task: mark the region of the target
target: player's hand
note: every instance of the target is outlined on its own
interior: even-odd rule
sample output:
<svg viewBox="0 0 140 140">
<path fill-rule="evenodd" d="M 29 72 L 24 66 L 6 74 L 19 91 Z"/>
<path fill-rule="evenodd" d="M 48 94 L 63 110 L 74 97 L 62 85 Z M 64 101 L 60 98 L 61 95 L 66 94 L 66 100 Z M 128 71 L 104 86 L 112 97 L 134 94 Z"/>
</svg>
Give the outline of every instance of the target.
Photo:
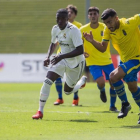
<svg viewBox="0 0 140 140">
<path fill-rule="evenodd" d="M 50 58 L 46 58 L 44 61 L 44 66 L 48 67 L 48 66 L 50 63 Z"/>
<path fill-rule="evenodd" d="M 86 52 L 84 52 L 85 59 L 86 58 L 90 57 L 88 56 L 90 55 Z"/>
<path fill-rule="evenodd" d="M 88 41 L 92 43 L 93 39 L 92 31 L 90 31 L 90 34 L 86 33 L 83 32 L 83 37 Z"/>
<path fill-rule="evenodd" d="M 54 65 L 58 63 L 58 62 L 62 60 L 62 59 L 61 55 L 57 55 L 51 60 L 51 64 Z"/>
</svg>

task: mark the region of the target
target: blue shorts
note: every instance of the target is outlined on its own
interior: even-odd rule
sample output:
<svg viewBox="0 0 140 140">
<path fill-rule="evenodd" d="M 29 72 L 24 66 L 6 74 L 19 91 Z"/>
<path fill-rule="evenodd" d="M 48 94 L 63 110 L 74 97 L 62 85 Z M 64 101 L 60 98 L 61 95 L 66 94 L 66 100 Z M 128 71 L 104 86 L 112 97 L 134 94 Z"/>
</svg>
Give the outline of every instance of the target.
<svg viewBox="0 0 140 140">
<path fill-rule="evenodd" d="M 100 65 L 95 65 L 89 66 L 89 68 L 90 72 L 94 79 L 94 80 L 98 79 L 98 78 L 103 76 L 102 70 L 105 74 L 106 78 L 106 80 L 109 80 L 109 75 L 114 69 L 114 68 L 113 64 L 108 64 L 110 65 L 98 66 Z"/>
<path fill-rule="evenodd" d="M 130 82 L 137 81 L 137 74 L 140 70 L 140 61 L 138 60 L 130 60 L 124 63 L 120 62 L 120 65 L 119 65 L 123 70 L 126 74 L 124 78 L 122 79 L 126 82 Z"/>
</svg>

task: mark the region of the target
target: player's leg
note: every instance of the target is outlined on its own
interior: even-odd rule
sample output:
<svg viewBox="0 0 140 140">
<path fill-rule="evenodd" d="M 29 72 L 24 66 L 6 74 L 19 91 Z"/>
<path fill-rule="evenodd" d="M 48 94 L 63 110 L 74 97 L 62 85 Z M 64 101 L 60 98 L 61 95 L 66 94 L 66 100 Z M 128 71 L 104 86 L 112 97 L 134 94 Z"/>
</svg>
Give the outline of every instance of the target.
<svg viewBox="0 0 140 140">
<path fill-rule="evenodd" d="M 63 104 L 64 103 L 62 95 L 62 81 L 60 77 L 56 79 L 55 84 L 56 89 L 58 93 L 58 99 L 54 102 L 54 106 L 55 105 Z"/>
<path fill-rule="evenodd" d="M 128 101 L 127 98 L 124 85 L 122 81 L 120 80 L 125 77 L 127 72 L 125 69 L 126 68 L 130 69 L 128 68 L 130 67 L 127 67 L 123 64 L 121 62 L 120 66 L 113 71 L 111 72 L 110 76 L 110 80 L 113 85 L 116 92 L 118 96 L 122 102 L 122 107 L 120 112 L 118 116 L 118 118 L 122 118 L 126 116 L 127 116 L 127 115 L 131 108 L 131 106 Z"/>
<path fill-rule="evenodd" d="M 110 73 L 114 70 L 114 67 L 112 63 L 111 64 L 103 66 L 102 67 L 103 70 L 105 74 L 106 80 L 109 80 L 110 88 L 110 109 L 109 110 L 114 112 L 118 112 L 118 111 L 115 105 L 116 101 L 117 95 L 115 91 L 113 86 L 110 81 L 109 78 Z"/>
<path fill-rule="evenodd" d="M 74 94 L 73 103 L 72 101 L 72 106 L 77 106 L 79 101 L 78 91 L 77 90 Z M 90 77 L 89 73 L 89 69 L 86 65 L 86 63 L 84 68 L 85 74 L 87 78 L 87 82 L 89 82 L 89 77 L 90 79 L 89 75 Z"/>
<path fill-rule="evenodd" d="M 132 96 L 134 100 L 138 106 L 140 110 L 140 87 L 137 86 L 137 81 L 133 81 L 135 82 L 130 82 L 126 83 L 128 84 L 128 87 L 130 91 L 132 94 Z M 138 124 L 140 124 L 140 112 L 139 115 Z"/>
<path fill-rule="evenodd" d="M 126 82 L 130 91 L 132 94 L 132 96 L 134 100 L 140 109 L 140 87 L 138 87 L 137 82 L 137 74 L 140 69 L 139 62 L 139 60 L 131 60 L 124 64 L 126 67 L 128 67 L 129 70 L 127 70 L 127 73 L 125 77 L 124 78 L 124 79 Z M 140 121 L 140 119 L 138 122 L 139 125 Z"/>
<path fill-rule="evenodd" d="M 115 112 L 119 112 L 116 107 L 115 104 L 116 103 L 117 95 L 114 89 L 114 88 L 111 83 L 109 79 L 110 89 L 110 109 L 108 110 Z"/>
<path fill-rule="evenodd" d="M 130 91 L 132 94 L 132 96 L 134 100 L 140 109 L 140 87 L 137 86 L 137 81 L 133 81 L 135 82 L 127 82 L 128 87 Z M 139 115 L 138 124 L 140 124 L 140 114 L 137 115 Z M 137 75 L 137 73 L 134 77 L 134 74 L 132 78 L 136 77 Z"/>
<path fill-rule="evenodd" d="M 84 87 L 86 83 L 87 79 L 87 77 L 85 76 L 83 76 L 81 77 L 82 73 L 83 73 L 84 68 L 84 64 L 85 62 L 84 61 L 82 62 L 75 68 L 71 69 L 68 67 L 66 69 L 66 82 L 64 86 L 64 92 L 68 95 L 72 93 L 73 91 L 73 93 L 78 91 L 79 89 Z M 80 76 L 81 78 L 80 80 Z"/>
<path fill-rule="evenodd" d="M 94 65 L 93 66 L 89 66 L 89 68 L 90 72 L 93 77 L 94 80 L 96 81 L 98 89 L 100 90 L 100 97 L 103 102 L 107 102 L 107 99 L 105 89 L 105 82 L 102 72 L 102 68 L 100 66 Z"/>
<path fill-rule="evenodd" d="M 74 92 L 73 103 L 72 101 L 72 106 L 78 106 L 79 100 L 78 91 Z"/>
<path fill-rule="evenodd" d="M 59 77 L 61 76 L 59 75 L 58 74 L 51 71 L 50 70 L 47 74 L 45 81 L 43 83 L 42 87 L 40 91 L 40 95 L 39 108 L 36 114 L 32 116 L 33 119 L 37 119 L 41 118 L 42 120 L 43 116 L 43 110 L 47 100 L 49 96 L 51 86 L 55 80 Z"/>
<path fill-rule="evenodd" d="M 56 79 L 63 76 L 64 74 L 65 69 L 65 65 L 63 61 L 60 61 L 60 62 L 50 68 L 47 74 L 45 81 L 43 83 L 42 87 L 40 91 L 40 95 L 39 108 L 36 114 L 31 117 L 34 119 L 38 119 L 43 117 L 43 110 L 49 95 L 51 86 Z"/>
</svg>

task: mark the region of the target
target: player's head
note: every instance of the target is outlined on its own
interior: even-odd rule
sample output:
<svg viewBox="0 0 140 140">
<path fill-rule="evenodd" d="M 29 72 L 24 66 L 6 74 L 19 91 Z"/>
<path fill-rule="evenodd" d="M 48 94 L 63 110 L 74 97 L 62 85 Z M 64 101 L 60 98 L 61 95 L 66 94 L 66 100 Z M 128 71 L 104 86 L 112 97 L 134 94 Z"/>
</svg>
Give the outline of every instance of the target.
<svg viewBox="0 0 140 140">
<path fill-rule="evenodd" d="M 66 8 L 68 12 L 68 15 L 69 21 L 73 21 L 75 18 L 78 12 L 77 7 L 73 5 L 68 5 Z"/>
<path fill-rule="evenodd" d="M 104 10 L 101 16 L 101 18 L 105 24 L 111 32 L 115 31 L 119 26 L 119 20 L 117 14 L 115 10 L 110 8 L 111 9 L 108 9 Z"/>
<path fill-rule="evenodd" d="M 90 7 L 88 10 L 88 17 L 91 23 L 95 24 L 98 23 L 99 13 L 99 9 L 96 7 Z"/>
<path fill-rule="evenodd" d="M 58 25 L 61 30 L 62 30 L 66 27 L 68 20 L 68 11 L 65 9 L 59 9 L 56 14 L 56 20 Z"/>
</svg>

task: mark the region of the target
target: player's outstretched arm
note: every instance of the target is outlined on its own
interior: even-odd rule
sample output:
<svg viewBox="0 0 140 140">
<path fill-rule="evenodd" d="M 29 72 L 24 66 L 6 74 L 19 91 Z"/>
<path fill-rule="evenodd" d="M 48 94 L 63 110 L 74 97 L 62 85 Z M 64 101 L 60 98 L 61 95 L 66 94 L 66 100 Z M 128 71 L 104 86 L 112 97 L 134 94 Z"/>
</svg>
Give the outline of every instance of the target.
<svg viewBox="0 0 140 140">
<path fill-rule="evenodd" d="M 95 48 L 101 52 L 105 52 L 107 48 L 108 44 L 108 42 L 99 42 L 95 40 L 94 39 L 91 31 L 90 30 L 90 34 L 86 33 L 83 32 L 83 37 L 95 47 Z"/>
<path fill-rule="evenodd" d="M 83 45 L 79 45 L 81 46 L 76 47 L 76 49 L 71 52 L 64 54 L 59 55 L 54 57 L 51 61 L 51 64 L 55 65 L 56 64 L 63 59 L 68 58 L 70 58 L 75 57 L 84 53 L 83 49 Z"/>
</svg>

